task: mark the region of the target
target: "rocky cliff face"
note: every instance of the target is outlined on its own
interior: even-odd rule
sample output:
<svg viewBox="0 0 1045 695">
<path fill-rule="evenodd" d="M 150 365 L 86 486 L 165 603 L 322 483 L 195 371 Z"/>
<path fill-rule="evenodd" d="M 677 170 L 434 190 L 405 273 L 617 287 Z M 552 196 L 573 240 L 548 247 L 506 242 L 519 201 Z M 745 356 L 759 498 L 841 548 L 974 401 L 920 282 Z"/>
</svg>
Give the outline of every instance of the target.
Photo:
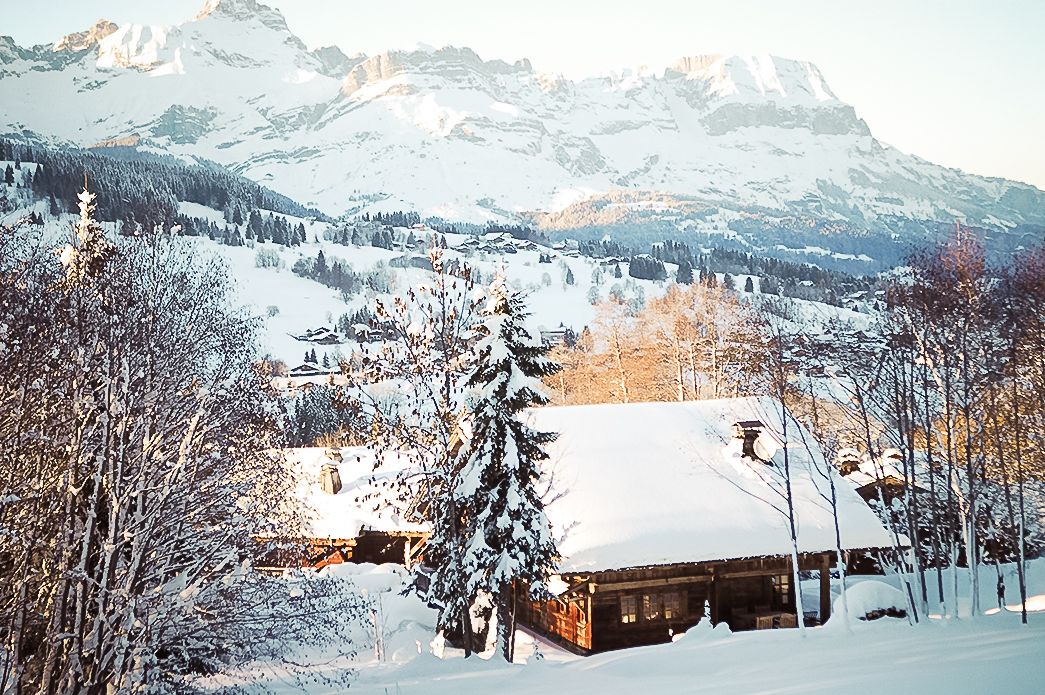
<svg viewBox="0 0 1045 695">
<path fill-rule="evenodd" d="M 95 25 L 84 31 L 71 34 L 64 37 L 54 44 L 53 51 L 84 51 L 97 46 L 100 41 L 115 32 L 119 27 L 115 24 L 106 20 L 99 20 Z"/>
<path fill-rule="evenodd" d="M 669 226 L 695 209 L 750 215 L 802 218 L 855 230 L 900 232 L 958 218 L 1005 233 L 1045 224 L 1045 193 L 1024 184 L 967 175 L 899 152 L 876 140 L 853 108 L 837 99 L 814 64 L 768 56 L 698 55 L 682 58 L 664 72 L 626 72 L 578 81 L 536 72 L 529 63 L 483 60 L 468 48 L 423 48 L 350 58 L 334 47 L 309 52 L 277 12 L 252 0 L 210 0 L 194 20 L 175 27 L 99 24 L 50 46 L 23 48 L 0 38 L 0 131 L 24 131 L 85 145 L 141 134 L 140 146 L 214 160 L 296 199 L 332 213 L 408 209 L 447 219 L 478 222 L 513 217 L 561 225 L 591 219 L 655 220 Z"/>
</svg>

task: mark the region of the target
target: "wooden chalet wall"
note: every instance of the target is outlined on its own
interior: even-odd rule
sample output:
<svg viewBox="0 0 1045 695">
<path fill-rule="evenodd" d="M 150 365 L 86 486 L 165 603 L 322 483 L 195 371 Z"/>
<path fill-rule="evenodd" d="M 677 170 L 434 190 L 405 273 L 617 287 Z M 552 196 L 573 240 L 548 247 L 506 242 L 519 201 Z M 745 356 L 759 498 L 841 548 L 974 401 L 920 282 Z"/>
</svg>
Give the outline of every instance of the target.
<svg viewBox="0 0 1045 695">
<path fill-rule="evenodd" d="M 591 600 L 587 594 L 578 594 L 564 600 L 557 598 L 546 601 L 536 601 L 524 600 L 520 602 L 518 620 L 549 639 L 576 653 L 585 654 L 592 652 Z"/>
<path fill-rule="evenodd" d="M 414 533 L 390 533 L 371 531 L 364 531 L 356 538 L 310 538 L 291 543 L 289 548 L 267 552 L 255 563 L 259 569 L 273 571 L 294 567 L 310 567 L 318 569 L 333 564 L 351 563 L 400 564 L 409 567 L 419 560 L 426 538 L 426 534 Z"/>
<path fill-rule="evenodd" d="M 686 631 L 703 618 L 706 600 L 710 606 L 712 623 L 726 622 L 735 631 L 760 628 L 797 626 L 790 557 L 769 557 L 740 560 L 710 562 L 598 572 L 587 575 L 563 575 L 571 589 L 555 599 L 541 602 L 523 601 L 518 618 L 522 624 L 577 653 L 586 654 L 628 647 L 670 642 L 673 635 Z M 800 570 L 822 570 L 830 566 L 831 553 L 800 556 Z M 819 614 L 827 617 L 830 612 L 830 587 L 828 573 L 822 572 Z M 814 611 L 818 606 L 805 606 L 806 611 Z"/>
</svg>

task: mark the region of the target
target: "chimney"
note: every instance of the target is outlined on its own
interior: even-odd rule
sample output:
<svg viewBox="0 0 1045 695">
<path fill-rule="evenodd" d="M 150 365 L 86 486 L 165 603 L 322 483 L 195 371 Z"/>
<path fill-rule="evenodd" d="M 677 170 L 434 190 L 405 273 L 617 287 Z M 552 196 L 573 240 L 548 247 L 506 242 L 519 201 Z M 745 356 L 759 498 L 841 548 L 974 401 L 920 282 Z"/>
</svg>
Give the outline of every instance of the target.
<svg viewBox="0 0 1045 695">
<path fill-rule="evenodd" d="M 338 467 L 338 463 L 342 458 L 340 452 L 328 452 L 327 460 L 322 463 L 320 475 L 320 486 L 323 491 L 328 494 L 335 495 L 342 489 L 342 484 Z"/>
<path fill-rule="evenodd" d="M 756 453 L 755 448 L 755 442 L 763 431 L 764 425 L 761 421 L 753 420 L 741 421 L 734 423 L 734 438 L 743 440 L 742 449 L 743 456 L 758 461 L 763 461 Z"/>
</svg>

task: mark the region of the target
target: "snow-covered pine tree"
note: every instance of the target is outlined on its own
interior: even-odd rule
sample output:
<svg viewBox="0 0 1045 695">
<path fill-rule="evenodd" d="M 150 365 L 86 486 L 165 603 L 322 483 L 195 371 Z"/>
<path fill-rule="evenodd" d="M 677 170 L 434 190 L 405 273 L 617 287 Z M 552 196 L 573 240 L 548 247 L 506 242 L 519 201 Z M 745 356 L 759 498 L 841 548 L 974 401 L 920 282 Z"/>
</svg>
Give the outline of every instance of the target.
<svg viewBox="0 0 1045 695">
<path fill-rule="evenodd" d="M 454 494 L 462 514 L 466 544 L 461 568 L 467 575 L 468 595 L 475 599 L 482 591 L 492 596 L 495 605 L 501 653 L 508 662 L 513 661 L 515 622 L 515 586 L 528 586 L 531 595 L 543 595 L 547 578 L 554 570 L 558 555 L 538 488 L 541 476 L 538 464 L 547 458 L 543 446 L 555 439 L 555 434 L 535 431 L 525 424 L 520 415 L 528 407 L 547 404 L 540 379 L 559 370 L 559 365 L 547 358 L 547 346 L 524 325 L 528 315 L 521 293 L 510 290 L 500 277 L 491 285 L 479 331 L 483 337 L 476 343 L 477 363 L 467 384 L 476 391 L 470 402 L 472 435 L 460 455 L 461 471 Z"/>
</svg>

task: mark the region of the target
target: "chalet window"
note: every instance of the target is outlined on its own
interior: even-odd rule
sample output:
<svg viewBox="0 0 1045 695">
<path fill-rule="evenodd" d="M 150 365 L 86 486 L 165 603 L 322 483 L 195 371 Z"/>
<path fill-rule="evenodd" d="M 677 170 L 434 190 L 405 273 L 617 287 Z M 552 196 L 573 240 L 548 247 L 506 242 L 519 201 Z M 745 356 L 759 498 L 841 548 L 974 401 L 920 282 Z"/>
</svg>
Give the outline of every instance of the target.
<svg viewBox="0 0 1045 695">
<path fill-rule="evenodd" d="M 790 605 L 790 585 L 791 579 L 790 575 L 777 575 L 772 577 L 773 595 L 775 607 L 780 608 L 786 607 Z"/>
<path fill-rule="evenodd" d="M 643 596 L 643 616 L 648 621 L 660 619 L 662 616 L 662 612 L 660 602 L 660 596 L 657 594 L 647 594 Z"/>
<path fill-rule="evenodd" d="M 662 593 L 663 607 L 663 614 L 665 619 L 672 620 L 680 618 L 682 614 L 681 609 L 681 601 L 679 593 L 675 592 Z"/>
<path fill-rule="evenodd" d="M 621 623 L 633 623 L 637 622 L 638 614 L 638 599 L 634 596 L 620 596 L 621 619 Z"/>
</svg>

